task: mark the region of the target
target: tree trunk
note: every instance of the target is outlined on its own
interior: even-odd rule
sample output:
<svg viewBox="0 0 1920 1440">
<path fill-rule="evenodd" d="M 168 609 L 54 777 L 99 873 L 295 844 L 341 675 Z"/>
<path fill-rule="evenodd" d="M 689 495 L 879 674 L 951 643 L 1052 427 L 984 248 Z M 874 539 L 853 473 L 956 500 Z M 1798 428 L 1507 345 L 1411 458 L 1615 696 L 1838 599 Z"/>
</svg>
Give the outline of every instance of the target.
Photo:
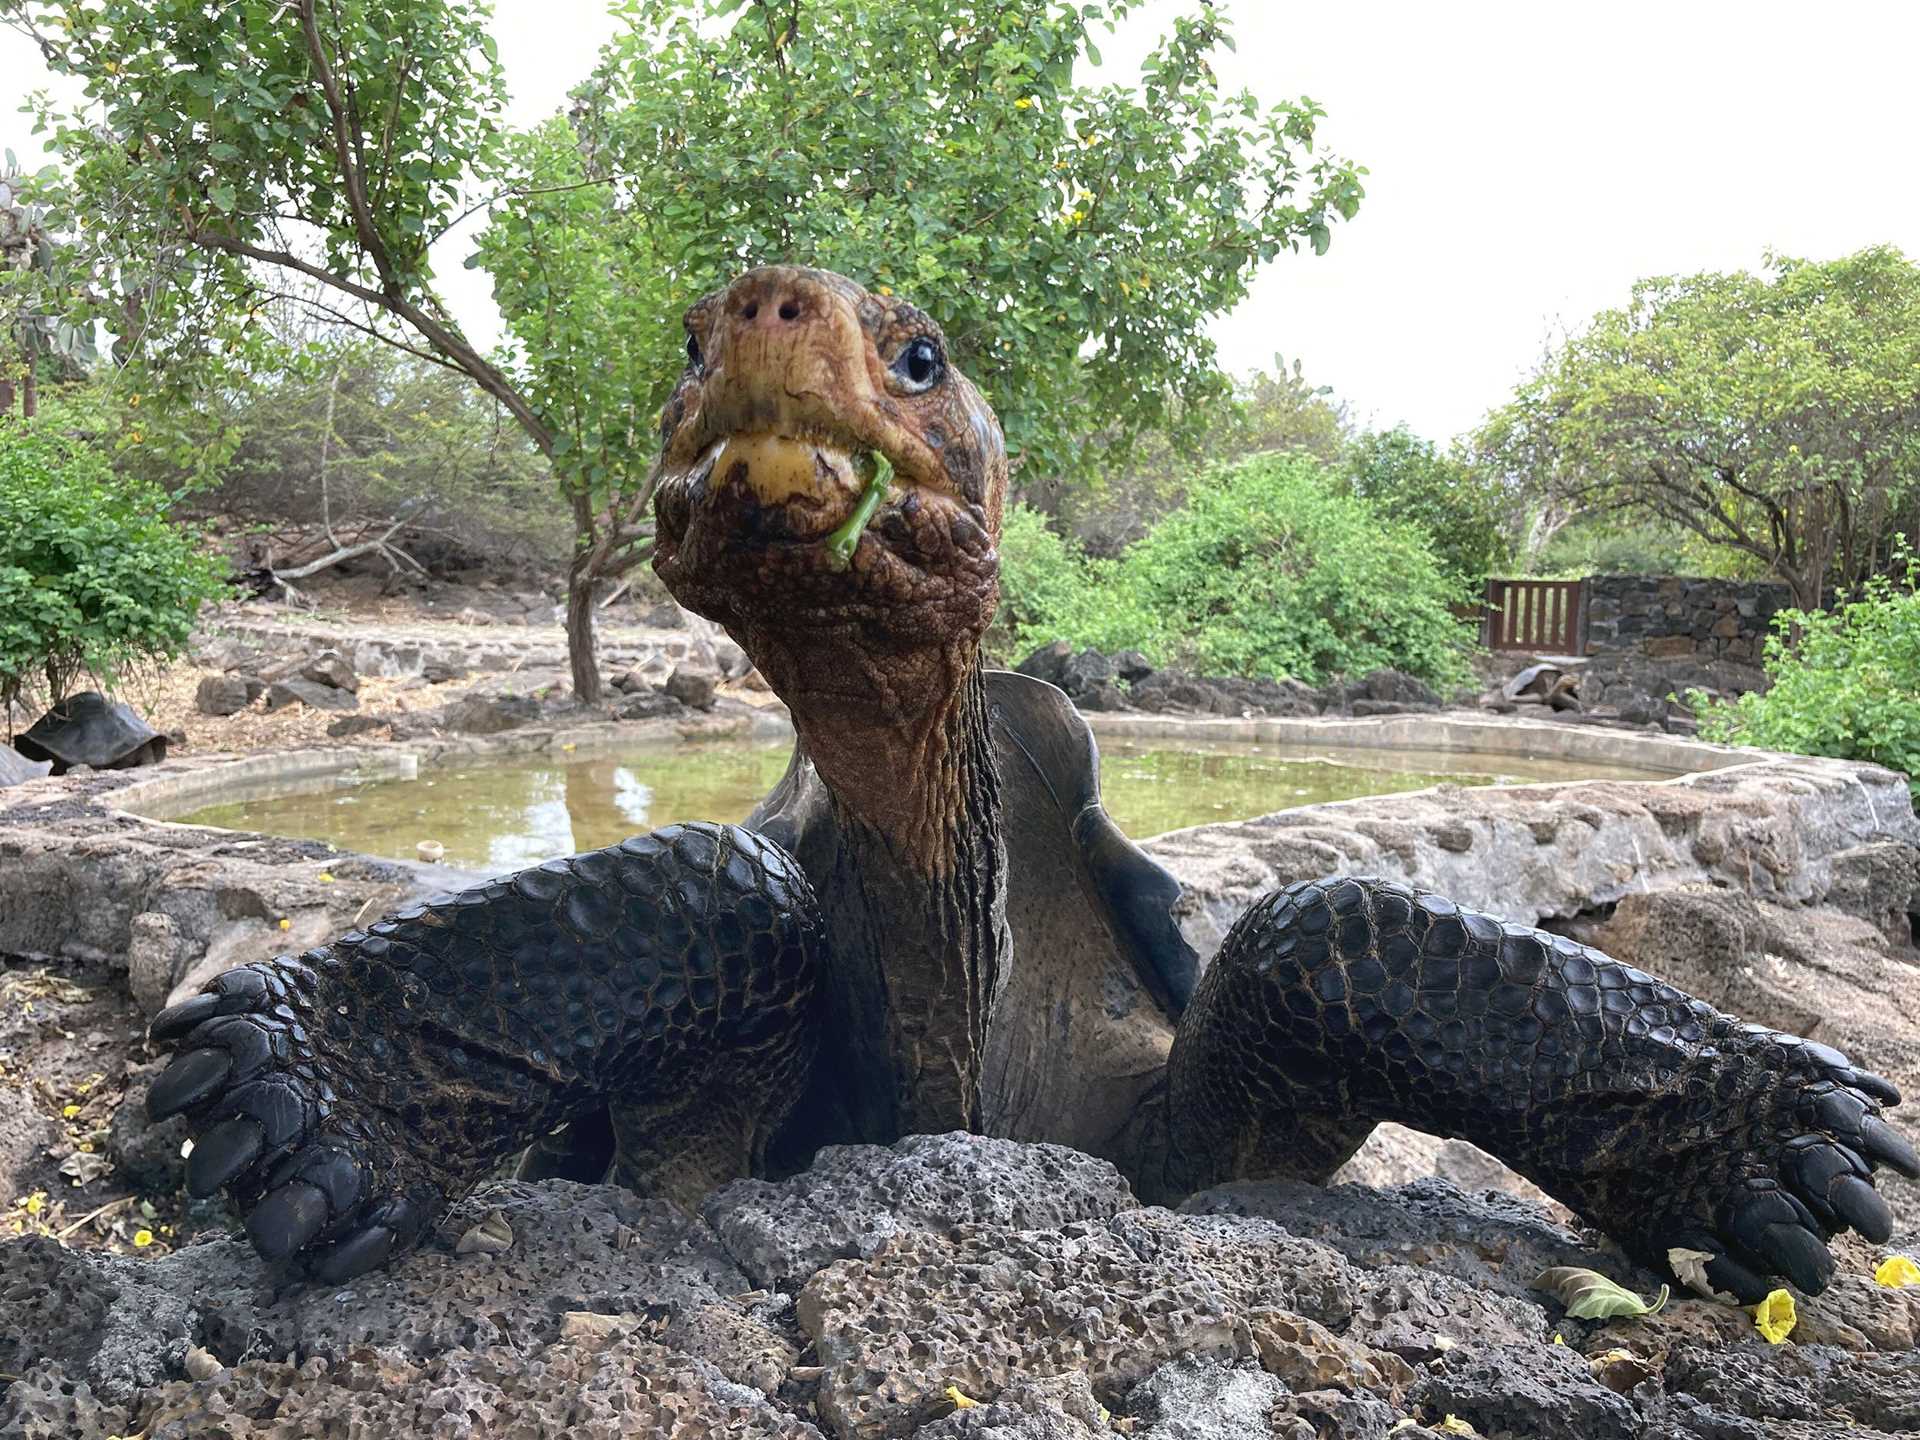
<svg viewBox="0 0 1920 1440">
<path fill-rule="evenodd" d="M 566 625 L 567 643 L 574 697 L 580 703 L 598 703 L 602 694 L 602 679 L 597 665 L 594 592 L 597 568 L 595 548 L 584 548 L 577 551 L 569 568 Z"/>
</svg>

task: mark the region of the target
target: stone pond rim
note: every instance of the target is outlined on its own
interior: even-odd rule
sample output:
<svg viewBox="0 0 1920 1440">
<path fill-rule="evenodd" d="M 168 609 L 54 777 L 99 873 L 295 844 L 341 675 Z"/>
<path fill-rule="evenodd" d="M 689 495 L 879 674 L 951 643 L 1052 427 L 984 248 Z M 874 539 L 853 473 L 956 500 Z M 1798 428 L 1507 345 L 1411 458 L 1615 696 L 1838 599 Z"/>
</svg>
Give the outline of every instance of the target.
<svg viewBox="0 0 1920 1440">
<path fill-rule="evenodd" d="M 1830 1048 L 1737 1021 L 1585 946 L 1469 913 L 1441 897 L 1374 880 L 1305 881 L 1255 903 L 1202 977 L 1171 916 L 1180 886 L 1099 811 L 1091 736 L 1056 690 L 980 671 L 978 645 L 998 599 L 996 542 L 1007 467 L 998 425 L 923 312 L 822 271 L 752 271 L 688 312 L 689 366 L 664 412 L 656 569 L 682 604 L 724 625 L 793 712 L 796 763 L 746 829 L 684 825 L 418 907 L 297 957 L 236 970 L 155 1021 L 154 1035 L 183 1049 L 149 1095 L 154 1115 L 193 1114 L 192 1190 L 229 1189 L 260 1252 L 344 1278 L 403 1251 L 497 1159 L 538 1139 L 525 1174 L 602 1178 L 691 1202 L 744 1172 L 799 1163 L 822 1143 L 962 1128 L 1065 1142 L 1117 1158 L 1150 1198 L 1283 1172 L 1323 1180 L 1383 1118 L 1475 1139 L 1658 1265 L 1674 1247 L 1705 1251 L 1708 1287 L 1755 1299 L 1781 1275 L 1817 1292 L 1834 1270 L 1825 1241 L 1848 1227 L 1884 1240 L 1893 1221 L 1870 1179 L 1876 1166 L 1920 1174 L 1920 1157 L 1879 1115 L 1895 1091 Z M 895 480 L 842 570 L 824 551 L 867 487 L 858 457 L 879 451 Z"/>
</svg>

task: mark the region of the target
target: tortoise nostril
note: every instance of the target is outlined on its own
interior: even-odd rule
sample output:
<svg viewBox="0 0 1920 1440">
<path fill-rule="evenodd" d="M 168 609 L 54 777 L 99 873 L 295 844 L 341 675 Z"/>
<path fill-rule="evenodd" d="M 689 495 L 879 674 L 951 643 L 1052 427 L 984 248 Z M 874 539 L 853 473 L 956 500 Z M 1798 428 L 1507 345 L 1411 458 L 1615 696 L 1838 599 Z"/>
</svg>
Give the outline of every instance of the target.
<svg viewBox="0 0 1920 1440">
<path fill-rule="evenodd" d="M 756 318 L 759 307 L 757 301 L 747 303 L 741 313 L 744 319 L 750 321 Z"/>
<path fill-rule="evenodd" d="M 781 304 L 778 311 L 779 318 L 784 321 L 792 321 L 799 317 L 800 309 L 798 303 L 790 299 Z"/>
</svg>

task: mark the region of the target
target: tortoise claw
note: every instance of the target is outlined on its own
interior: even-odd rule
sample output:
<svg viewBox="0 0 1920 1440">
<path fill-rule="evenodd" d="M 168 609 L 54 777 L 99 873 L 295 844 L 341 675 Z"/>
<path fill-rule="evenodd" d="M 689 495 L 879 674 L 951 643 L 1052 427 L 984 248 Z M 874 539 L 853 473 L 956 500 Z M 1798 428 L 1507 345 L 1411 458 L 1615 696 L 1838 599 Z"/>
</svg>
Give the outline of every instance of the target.
<svg viewBox="0 0 1920 1440">
<path fill-rule="evenodd" d="M 252 1208 L 246 1219 L 246 1230 L 257 1251 L 270 1262 L 284 1260 L 309 1243 L 324 1229 L 330 1219 L 327 1196 L 317 1186 L 295 1179 L 273 1191 Z"/>
<path fill-rule="evenodd" d="M 260 1155 L 266 1144 L 266 1132 L 260 1121 L 242 1116 L 226 1119 L 208 1131 L 196 1141 L 187 1161 L 186 1186 L 189 1194 L 197 1198 L 209 1196 L 241 1174 Z"/>
<path fill-rule="evenodd" d="M 1861 1124 L 1861 1151 L 1870 1161 L 1882 1164 L 1912 1179 L 1920 1179 L 1920 1155 L 1908 1141 L 1884 1121 L 1875 1116 L 1868 1116 Z"/>
<path fill-rule="evenodd" d="M 176 1058 L 150 1088 L 147 1099 L 147 1108 L 150 1119 L 160 1121 L 187 1110 L 209 1098 L 226 1082 L 232 1069 L 232 1058 L 221 1049 L 195 1049 Z"/>
<path fill-rule="evenodd" d="M 1837 1216 L 1872 1244 L 1883 1244 L 1892 1237 L 1893 1217 L 1884 1199 L 1869 1181 L 1856 1175 L 1849 1174 L 1838 1178 L 1828 1189 L 1828 1198 Z"/>
<path fill-rule="evenodd" d="M 201 993 L 184 1002 L 161 1010 L 150 1023 L 148 1033 L 150 1041 L 164 1042 L 180 1038 L 199 1024 L 216 1015 L 221 997 L 211 993 Z"/>
<path fill-rule="evenodd" d="M 383 1225 L 374 1225 L 360 1230 L 338 1243 L 316 1253 L 310 1265 L 313 1276 L 326 1283 L 336 1283 L 356 1277 L 384 1265 L 394 1252 L 397 1237 L 392 1229 Z"/>
</svg>

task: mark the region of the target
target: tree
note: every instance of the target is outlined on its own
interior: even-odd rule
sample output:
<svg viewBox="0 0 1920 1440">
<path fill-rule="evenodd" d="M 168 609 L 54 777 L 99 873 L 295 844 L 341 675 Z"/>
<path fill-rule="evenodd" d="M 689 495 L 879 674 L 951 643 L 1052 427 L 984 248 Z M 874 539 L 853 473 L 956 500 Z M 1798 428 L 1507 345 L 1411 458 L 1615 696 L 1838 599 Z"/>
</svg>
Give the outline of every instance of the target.
<svg viewBox="0 0 1920 1440">
<path fill-rule="evenodd" d="M 1353 494 L 1374 504 L 1381 512 L 1424 530 L 1437 559 L 1451 576 L 1464 585 L 1478 583 L 1512 558 L 1511 527 L 1515 524 L 1512 495 L 1467 460 L 1441 452 L 1436 445 L 1401 426 L 1388 431 L 1363 433 L 1351 442 L 1339 466 Z"/>
<path fill-rule="evenodd" d="M 51 411 L 32 423 L 0 415 L 0 713 L 10 716 L 13 702 L 43 686 L 49 704 L 62 698 L 81 674 L 90 673 L 107 686 L 133 666 L 180 652 L 201 604 L 217 596 L 224 567 L 167 518 L 167 495 L 157 487 L 115 475 L 103 454 L 64 433 Z"/>
<path fill-rule="evenodd" d="M 90 327 L 77 326 L 45 306 L 45 297 L 58 293 L 66 269 L 47 227 L 45 207 L 29 202 L 25 192 L 33 182 L 22 174 L 12 150 L 6 150 L 0 168 L 0 417 L 12 412 L 17 389 L 23 419 L 35 418 L 41 369 L 52 365 L 56 379 L 78 379 L 95 357 Z M 35 180 L 50 180 L 51 171 Z"/>
<path fill-rule="evenodd" d="M 1509 473 L 1569 506 L 1664 522 L 1752 558 L 1791 586 L 1798 607 L 1817 609 L 1829 583 L 1849 590 L 1885 565 L 1900 509 L 1920 487 L 1920 268 L 1884 246 L 1826 263 L 1772 257 L 1765 275 L 1713 273 L 1642 281 L 1625 309 L 1605 311 L 1560 347 L 1481 432 L 1480 449 Z"/>
<path fill-rule="evenodd" d="M 1324 251 L 1334 222 L 1358 210 L 1363 172 L 1317 148 L 1320 109 L 1307 99 L 1264 108 L 1249 94 L 1222 94 L 1209 58 L 1232 41 L 1224 20 L 1207 0 L 1181 18 L 1144 63 L 1140 87 L 1075 85 L 1075 66 L 1101 60 L 1093 33 L 1133 10 L 1133 0 L 1009 5 L 1002 0 L 719 0 L 702 8 L 676 0 L 626 0 L 628 26 L 579 95 L 571 136 L 552 137 L 580 158 L 550 172 L 525 212 L 526 224 L 576 220 L 580 181 L 602 175 L 613 181 L 607 216 L 645 279 L 666 276 L 677 300 L 692 298 L 745 263 L 800 260 L 838 269 L 937 309 L 956 360 L 998 407 L 1014 455 L 1043 473 L 1090 477 L 1102 462 L 1085 437 L 1105 431 L 1110 449 L 1171 420 L 1193 431 L 1226 390 L 1204 322 L 1239 302 L 1259 265 L 1303 243 Z M 677 336 L 654 336 L 656 395 L 679 369 Z M 497 242 L 509 254 L 529 235 L 516 227 Z M 530 304 L 507 308 L 545 323 Z"/>
<path fill-rule="evenodd" d="M 192 496 L 193 509 L 251 525 L 274 549 L 262 559 L 288 588 L 324 568 L 364 556 L 382 560 L 393 573 L 421 571 L 421 545 L 442 542 L 500 550 L 528 543 L 541 555 L 565 554 L 565 518 L 549 504 L 551 480 L 527 438 L 488 397 L 445 369 L 364 337 L 335 334 L 288 346 L 283 362 L 253 387 L 229 392 L 215 421 L 240 436 L 215 482 Z"/>
<path fill-rule="evenodd" d="M 1132 5 L 1001 4 L 986 0 L 627 0 L 628 34 L 605 56 L 570 117 L 506 144 L 499 127 L 502 77 L 480 0 L 243 0 L 213 8 L 172 0 L 0 0 L 39 37 L 54 69 L 84 77 L 89 101 L 74 115 L 41 114 L 74 178 L 62 218 L 83 218 L 94 288 L 136 364 L 219 368 L 246 354 L 249 320 L 294 277 L 321 285 L 332 318 L 463 372 L 508 410 L 554 467 L 579 532 L 568 603 L 575 692 L 596 697 L 590 610 L 594 586 L 647 554 L 653 417 L 677 367 L 676 311 L 741 266 L 778 259 L 831 265 L 938 306 L 960 363 L 986 384 L 1028 463 L 1088 472 L 1075 436 L 1116 415 L 1133 431 L 1222 390 L 1201 322 L 1239 301 L 1258 265 L 1302 241 L 1320 251 L 1361 200 L 1360 171 L 1315 149 L 1319 109 L 1305 101 L 1264 110 L 1249 96 L 1220 95 L 1207 56 L 1231 39 L 1207 0 L 1149 58 L 1141 90 L 1075 88 L 1075 61 L 1096 57 L 1090 31 Z M 433 287 L 431 243 L 477 209 L 493 217 L 481 249 L 518 344 L 511 357 L 481 355 Z"/>
</svg>

